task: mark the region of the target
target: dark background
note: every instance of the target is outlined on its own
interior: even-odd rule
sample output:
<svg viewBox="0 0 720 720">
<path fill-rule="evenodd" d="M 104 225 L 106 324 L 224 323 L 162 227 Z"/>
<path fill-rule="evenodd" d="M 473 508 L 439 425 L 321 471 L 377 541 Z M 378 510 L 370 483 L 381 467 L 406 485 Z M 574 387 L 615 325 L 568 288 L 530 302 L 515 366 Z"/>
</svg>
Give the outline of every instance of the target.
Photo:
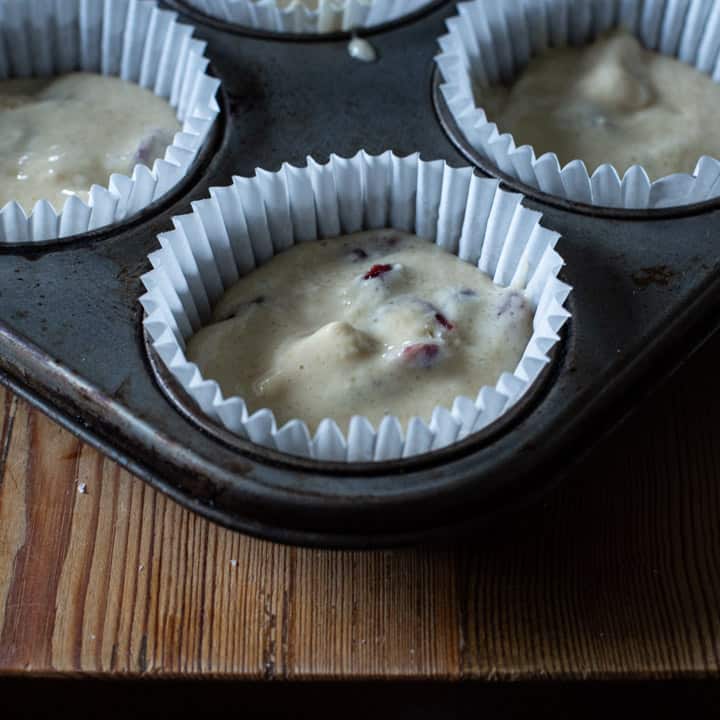
<svg viewBox="0 0 720 720">
<path fill-rule="evenodd" d="M 695 719 L 720 717 L 720 683 L 701 679 L 645 683 L 506 683 L 490 684 L 464 683 L 452 685 L 440 683 L 353 683 L 315 684 L 273 683 L 258 685 L 220 681 L 115 680 L 77 679 L 0 679 L 0 718 L 44 717 L 84 717 L 125 718 L 148 714 L 159 718 L 190 714 L 199 716 L 220 715 L 247 718 L 333 718 L 339 720 L 351 718 L 410 718 L 417 720 L 467 717 L 480 718 L 570 718 L 580 720 L 617 716 L 623 718 L 635 714 L 642 718 L 663 717 Z"/>
</svg>

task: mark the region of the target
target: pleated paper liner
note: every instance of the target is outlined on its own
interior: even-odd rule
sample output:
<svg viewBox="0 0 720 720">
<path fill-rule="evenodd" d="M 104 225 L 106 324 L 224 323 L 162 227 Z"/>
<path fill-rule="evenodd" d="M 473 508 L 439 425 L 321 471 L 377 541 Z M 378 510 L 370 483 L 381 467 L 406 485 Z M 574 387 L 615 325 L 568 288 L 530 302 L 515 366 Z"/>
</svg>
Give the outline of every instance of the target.
<svg viewBox="0 0 720 720">
<path fill-rule="evenodd" d="M 467 143 L 502 173 L 542 192 L 574 202 L 622 209 L 648 209 L 688 205 L 720 196 L 720 160 L 709 157 L 699 158 L 693 174 L 673 174 L 651 182 L 645 168 L 635 165 L 622 176 L 610 163 L 602 165 L 590 175 L 583 161 L 577 158 L 562 167 L 555 152 L 537 157 L 531 146 L 517 146 L 514 138 L 488 119 L 483 109 L 475 104 L 473 86 L 488 87 L 509 82 L 521 72 L 531 58 L 547 48 L 586 44 L 613 27 L 622 26 L 637 36 L 646 47 L 679 59 L 720 81 L 720 3 L 696 0 L 509 0 L 502 2 L 472 1 L 458 4 L 458 14 L 447 21 L 448 33 L 438 40 L 442 51 L 436 58 L 442 79 L 441 91 L 448 108 Z"/>
<path fill-rule="evenodd" d="M 372 27 L 394 21 L 411 14 L 430 4 L 434 0 L 317 0 L 314 8 L 299 2 L 280 3 L 275 0 L 184 0 L 184 2 L 206 14 L 239 26 L 270 32 L 301 34 L 320 34 Z"/>
<path fill-rule="evenodd" d="M 116 76 L 144 87 L 170 103 L 182 125 L 162 159 L 155 160 L 152 170 L 139 163 L 130 176 L 111 174 L 107 187 L 92 186 L 87 203 L 77 197 L 71 197 L 57 211 L 48 200 L 41 200 L 32 208 L 24 208 L 11 201 L 0 210 L 0 243 L 33 243 L 77 235 L 125 220 L 168 193 L 183 179 L 201 150 L 219 112 L 216 96 L 220 82 L 206 73 L 209 61 L 204 55 L 206 43 L 193 38 L 193 27 L 178 22 L 176 13 L 160 9 L 155 2 L 144 0 L 38 0 L 31 2 L 0 0 L 0 79 L 37 76 L 44 77 L 80 71 Z"/>
<path fill-rule="evenodd" d="M 451 444 L 487 427 L 516 404 L 545 367 L 569 313 L 563 305 L 571 288 L 557 278 L 564 261 L 554 249 L 559 235 L 540 226 L 541 214 L 523 207 L 521 195 L 500 190 L 497 181 L 476 176 L 471 168 L 452 169 L 443 161 L 422 162 L 417 154 L 402 158 L 388 152 L 374 157 L 363 151 L 349 159 L 333 156 L 325 166 L 309 158 L 305 167 L 284 166 L 276 173 L 258 170 L 254 178 L 235 178 L 232 186 L 210 189 L 211 198 L 193 203 L 193 213 L 174 218 L 174 230 L 159 236 L 161 248 L 149 256 L 154 269 L 141 278 L 147 291 L 140 300 L 146 312 L 144 326 L 159 357 L 184 390 L 210 420 L 255 443 L 290 454 L 330 461 L 379 461 L 425 453 Z M 279 428 L 269 408 L 250 413 L 242 397 L 225 397 L 216 381 L 203 375 L 185 356 L 186 341 L 211 318 L 212 307 L 237 279 L 294 244 L 382 227 L 412 232 L 474 264 L 501 286 L 519 287 L 534 308 L 533 334 L 518 365 L 501 374 L 494 386 L 479 387 L 476 397 L 458 397 L 447 407 L 436 407 L 429 422 L 414 417 L 406 428 L 393 416 L 386 417 L 376 429 L 365 417 L 354 417 L 346 429 L 329 418 L 322 421 L 313 437 L 301 417 Z"/>
</svg>

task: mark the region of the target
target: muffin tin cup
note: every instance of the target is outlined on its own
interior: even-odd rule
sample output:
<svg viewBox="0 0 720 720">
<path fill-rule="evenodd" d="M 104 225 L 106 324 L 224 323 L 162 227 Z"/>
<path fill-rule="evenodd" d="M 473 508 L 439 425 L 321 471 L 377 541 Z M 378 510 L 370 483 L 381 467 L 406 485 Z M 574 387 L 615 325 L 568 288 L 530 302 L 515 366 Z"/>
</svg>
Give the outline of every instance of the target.
<svg viewBox="0 0 720 720">
<path fill-rule="evenodd" d="M 690 64 L 720 82 L 720 4 L 696 0 L 647 0 L 589 0 L 582 2 L 563 0 L 514 0 L 499 4 L 475 0 L 458 4 L 458 14 L 445 21 L 449 32 L 438 40 L 442 52 L 435 59 L 443 80 L 439 90 L 461 136 L 456 142 L 468 144 L 497 170 L 499 175 L 554 197 L 584 205 L 623 209 L 654 209 L 696 204 L 720 195 L 720 160 L 705 156 L 700 158 L 692 175 L 680 173 L 667 176 L 651 182 L 645 169 L 638 165 L 629 168 L 623 176 L 610 164 L 601 165 L 591 175 L 582 159 L 575 159 L 562 167 L 556 154 L 549 152 L 537 158 L 532 146 L 517 146 L 514 138 L 488 119 L 483 109 L 475 104 L 473 86 L 485 87 L 512 82 L 532 57 L 550 47 L 578 46 L 586 44 L 613 27 L 622 26 L 637 36 L 646 47 Z"/>
<path fill-rule="evenodd" d="M 510 409 L 525 395 L 549 361 L 549 355 L 569 314 L 563 305 L 571 289 L 556 277 L 564 262 L 554 249 L 559 235 L 540 226 L 541 214 L 523 207 L 520 195 L 499 190 L 498 181 L 477 177 L 470 168 L 452 168 L 443 161 L 424 162 L 417 154 L 402 158 L 388 152 L 375 157 L 361 151 L 349 160 L 333 155 L 325 166 L 308 157 L 306 168 L 284 164 L 278 173 L 258 170 L 254 178 L 234 178 L 233 186 L 210 189 L 211 198 L 193 203 L 193 213 L 172 219 L 176 230 L 159 236 L 161 249 L 149 255 L 153 270 L 141 278 L 148 292 L 139 299 L 147 313 L 144 325 L 156 352 L 185 392 L 213 422 L 257 444 L 292 455 L 334 462 L 382 461 L 422 454 L 448 446 L 487 427 Z M 429 422 L 413 417 L 405 429 L 396 417 L 386 416 L 375 430 L 367 418 L 355 416 L 346 434 L 331 417 L 322 421 L 313 437 L 302 419 L 291 420 L 280 428 L 269 408 L 250 412 L 242 397 L 225 397 L 216 381 L 205 377 L 185 356 L 186 341 L 211 319 L 212 307 L 239 278 L 296 243 L 386 227 L 411 232 L 476 265 L 497 284 L 521 289 L 534 307 L 533 334 L 517 367 L 502 373 L 494 387 L 481 387 L 475 398 L 456 397 L 449 408 L 435 407 Z"/>
<path fill-rule="evenodd" d="M 107 187 L 92 185 L 88 203 L 75 196 L 69 198 L 58 212 L 47 199 L 38 201 L 30 212 L 14 200 L 0 209 L 0 244 L 39 244 L 92 231 L 124 221 L 166 195 L 185 178 L 201 151 L 220 110 L 216 98 L 220 82 L 206 73 L 209 61 L 204 55 L 206 43 L 193 38 L 193 27 L 178 22 L 176 13 L 159 9 L 156 3 L 144 0 L 105 0 L 101 2 L 65 0 L 61 3 L 23 2 L 4 0 L 0 5 L 0 79 L 37 76 L 41 77 L 81 71 L 111 75 L 136 83 L 168 101 L 177 113 L 182 129 L 167 148 L 163 159 L 156 160 L 152 169 L 138 163 L 130 176 L 111 174 Z"/>
<path fill-rule="evenodd" d="M 433 0 L 318 0 L 318 8 L 313 10 L 300 3 L 291 3 L 284 7 L 280 6 L 276 0 L 182 0 L 188 5 L 208 15 L 236 25 L 264 32 L 296 34 L 324 34 L 369 28 L 392 22 L 409 15 L 431 4 Z"/>
</svg>

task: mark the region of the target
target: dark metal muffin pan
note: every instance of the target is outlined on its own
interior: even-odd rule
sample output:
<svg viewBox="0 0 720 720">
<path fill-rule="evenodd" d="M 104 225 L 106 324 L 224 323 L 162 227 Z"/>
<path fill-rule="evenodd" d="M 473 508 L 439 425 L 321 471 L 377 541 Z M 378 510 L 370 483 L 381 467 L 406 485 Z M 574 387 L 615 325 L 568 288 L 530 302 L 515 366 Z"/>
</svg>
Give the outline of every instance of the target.
<svg viewBox="0 0 720 720">
<path fill-rule="evenodd" d="M 193 510 L 241 531 L 285 542 L 322 546 L 371 547 L 427 540 L 490 523 L 511 522 L 509 511 L 534 499 L 563 477 L 575 461 L 716 329 L 720 319 L 719 229 L 720 201 L 675 210 L 619 215 L 528 198 L 525 204 L 544 213 L 543 224 L 563 234 L 559 249 L 567 264 L 561 277 L 575 288 L 568 304 L 573 314 L 552 366 L 538 391 L 501 425 L 439 452 L 404 461 L 357 466 L 302 461 L 239 440 L 231 444 L 206 431 L 169 401 L 155 377 L 143 334 L 139 276 L 149 268 L 146 257 L 157 245 L 156 234 L 171 228 L 170 217 L 189 211 L 191 201 L 207 197 L 209 186 L 230 184 L 232 174 L 251 175 L 257 166 L 276 171 L 285 160 L 300 165 L 309 154 L 322 161 L 332 152 L 348 156 L 363 148 L 374 154 L 389 149 L 467 165 L 444 131 L 433 107 L 433 59 L 446 17 L 455 12 L 455 3 L 446 1 L 407 21 L 367 34 L 379 52 L 379 62 L 366 65 L 349 58 L 346 38 L 308 39 L 255 37 L 189 12 L 185 16 L 207 42 L 213 73 L 223 80 L 222 113 L 216 136 L 196 171 L 178 194 L 123 226 L 40 247 L 6 247 L 0 250 L 0 367 L 3 382 L 114 459 Z"/>
</svg>

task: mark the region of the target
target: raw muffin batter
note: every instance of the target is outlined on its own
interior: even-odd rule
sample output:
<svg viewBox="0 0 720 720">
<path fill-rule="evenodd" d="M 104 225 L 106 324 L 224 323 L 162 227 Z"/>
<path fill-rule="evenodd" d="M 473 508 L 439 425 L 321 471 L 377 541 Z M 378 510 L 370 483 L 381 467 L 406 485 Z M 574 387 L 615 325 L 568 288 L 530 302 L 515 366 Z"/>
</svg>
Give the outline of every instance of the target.
<svg viewBox="0 0 720 720">
<path fill-rule="evenodd" d="M 213 312 L 214 323 L 202 329 L 189 342 L 187 356 L 198 365 L 205 378 L 217 380 L 226 396 L 238 395 L 245 399 L 251 413 L 265 407 L 273 410 L 280 424 L 297 417 L 306 421 L 312 431 L 324 417 L 333 417 L 344 429 L 353 415 L 366 415 L 375 425 L 389 412 L 404 422 L 415 415 L 428 421 L 436 404 L 449 406 L 458 394 L 475 398 L 482 385 L 495 384 L 503 371 L 514 371 L 531 336 L 533 309 L 520 293 L 494 285 L 480 270 L 429 242 L 391 229 L 296 245 L 242 279 L 225 294 Z"/>
<path fill-rule="evenodd" d="M 590 173 L 605 162 L 612 163 L 621 174 L 632 165 L 641 164 L 653 179 L 677 172 L 691 173 L 702 154 L 720 158 L 720 126 L 716 121 L 720 105 L 720 87 L 708 76 L 676 59 L 644 49 L 636 38 L 625 31 L 616 30 L 587 47 L 552 49 L 534 59 L 511 88 L 476 89 L 476 100 L 500 131 L 512 133 L 517 145 L 532 145 L 538 157 L 547 152 L 555 152 L 563 165 L 577 158 L 585 161 Z"/>
<path fill-rule="evenodd" d="M 111 173 L 131 174 L 136 164 L 141 163 L 151 167 L 155 159 L 162 157 L 180 127 L 172 107 L 164 100 L 138 85 L 113 77 L 84 73 L 75 73 L 54 78 L 0 81 L 0 207 L 16 199 L 28 213 L 39 199 L 47 199 L 60 211 L 69 195 L 81 195 L 85 200 L 92 184 L 107 186 Z"/>
</svg>

